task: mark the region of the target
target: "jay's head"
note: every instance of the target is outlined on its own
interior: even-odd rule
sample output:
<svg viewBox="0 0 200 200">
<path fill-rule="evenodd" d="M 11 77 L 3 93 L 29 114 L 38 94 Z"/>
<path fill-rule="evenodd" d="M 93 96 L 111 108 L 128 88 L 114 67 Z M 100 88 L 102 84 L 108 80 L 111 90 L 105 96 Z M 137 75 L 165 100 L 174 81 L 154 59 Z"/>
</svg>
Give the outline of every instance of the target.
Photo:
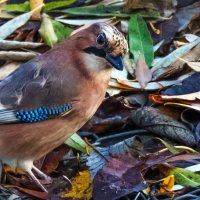
<svg viewBox="0 0 200 200">
<path fill-rule="evenodd" d="M 124 57 L 127 52 L 128 48 L 128 45 L 126 40 L 122 34 L 122 33 L 117 30 L 118 29 L 113 26 L 105 23 L 95 23 L 89 27 L 80 31 L 73 36 L 77 39 L 78 39 L 78 45 L 87 57 L 89 56 L 88 62 L 90 62 L 92 59 L 101 61 L 102 63 L 102 67 L 112 66 L 113 67 L 119 70 L 123 70 L 123 62 L 122 58 Z"/>
</svg>

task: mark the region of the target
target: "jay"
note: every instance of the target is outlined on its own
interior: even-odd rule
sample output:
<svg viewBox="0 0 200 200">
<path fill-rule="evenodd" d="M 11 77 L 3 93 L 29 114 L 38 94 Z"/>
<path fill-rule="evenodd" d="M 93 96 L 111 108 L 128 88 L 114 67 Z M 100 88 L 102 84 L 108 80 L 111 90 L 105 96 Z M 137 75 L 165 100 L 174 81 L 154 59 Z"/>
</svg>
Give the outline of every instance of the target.
<svg viewBox="0 0 200 200">
<path fill-rule="evenodd" d="M 85 124 L 93 115 L 103 100 L 107 88 L 111 73 L 112 67 L 122 71 L 123 65 L 122 57 L 126 54 L 128 47 L 127 42 L 122 34 L 114 26 L 104 23 L 96 23 L 78 32 L 66 40 L 58 44 L 48 51 L 34 58 L 23 64 L 16 70 L 0 82 L 0 158 L 1 162 L 15 168 L 23 169 L 46 193 L 47 191 L 37 178 L 35 174 L 40 177 L 45 179 L 48 177 L 33 165 L 33 161 L 39 159 L 50 151 L 62 144 L 68 138 Z"/>
</svg>

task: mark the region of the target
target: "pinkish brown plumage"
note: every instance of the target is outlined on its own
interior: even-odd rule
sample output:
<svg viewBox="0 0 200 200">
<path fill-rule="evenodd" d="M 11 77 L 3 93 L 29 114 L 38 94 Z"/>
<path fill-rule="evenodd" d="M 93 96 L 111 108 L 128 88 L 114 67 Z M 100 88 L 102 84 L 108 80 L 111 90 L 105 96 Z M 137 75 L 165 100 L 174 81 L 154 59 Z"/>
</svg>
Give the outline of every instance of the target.
<svg viewBox="0 0 200 200">
<path fill-rule="evenodd" d="M 46 177 L 38 169 L 33 166 L 33 161 L 40 158 L 64 142 L 69 137 L 86 123 L 93 115 L 103 100 L 111 73 L 111 65 L 120 70 L 123 66 L 121 58 L 124 56 L 127 50 L 127 44 L 122 34 L 113 26 L 103 23 L 97 23 L 77 33 L 67 40 L 59 44 L 47 52 L 35 58 L 24 64 L 0 83 L 0 159 L 5 163 L 15 168 L 18 167 L 26 171 L 40 186 L 40 184 L 32 172 L 32 168 L 40 175 Z M 63 105 L 67 105 L 67 109 L 64 110 Z M 51 113 L 56 110 L 57 113 Z"/>
</svg>

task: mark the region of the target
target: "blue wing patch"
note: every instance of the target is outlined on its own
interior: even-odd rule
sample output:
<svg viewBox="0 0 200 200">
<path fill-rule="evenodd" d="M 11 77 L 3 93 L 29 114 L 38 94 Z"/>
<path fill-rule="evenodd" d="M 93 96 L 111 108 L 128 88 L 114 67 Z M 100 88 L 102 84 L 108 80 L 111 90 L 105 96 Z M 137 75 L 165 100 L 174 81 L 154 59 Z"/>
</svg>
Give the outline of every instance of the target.
<svg viewBox="0 0 200 200">
<path fill-rule="evenodd" d="M 20 110 L 22 111 L 4 110 L 0 110 L 0 123 L 4 123 L 21 122 L 30 123 L 43 121 L 49 118 L 57 116 L 66 112 L 67 112 L 72 109 L 72 106 L 70 105 L 63 105 L 65 106 L 53 107 L 40 107 L 36 109 L 30 111 L 26 111 Z"/>
</svg>

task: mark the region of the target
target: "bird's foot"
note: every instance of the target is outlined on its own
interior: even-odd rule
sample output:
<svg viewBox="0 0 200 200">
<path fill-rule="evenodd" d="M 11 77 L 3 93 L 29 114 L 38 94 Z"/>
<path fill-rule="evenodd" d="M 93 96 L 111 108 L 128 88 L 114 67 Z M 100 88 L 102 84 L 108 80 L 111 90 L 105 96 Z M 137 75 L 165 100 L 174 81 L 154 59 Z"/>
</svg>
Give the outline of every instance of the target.
<svg viewBox="0 0 200 200">
<path fill-rule="evenodd" d="M 33 169 L 41 179 L 40 181 L 41 183 L 46 185 L 47 184 L 51 184 L 53 182 L 52 178 L 44 173 L 34 166 L 33 165 Z"/>
<path fill-rule="evenodd" d="M 37 168 L 34 166 L 33 165 L 33 169 L 40 178 L 42 178 L 42 180 L 38 180 L 38 179 L 34 174 L 32 171 L 28 171 L 29 176 L 33 179 L 38 186 L 45 192 L 48 193 L 47 189 L 42 185 L 44 184 L 48 184 L 52 183 L 52 181 L 51 177 L 48 176 L 41 171 Z"/>
</svg>

